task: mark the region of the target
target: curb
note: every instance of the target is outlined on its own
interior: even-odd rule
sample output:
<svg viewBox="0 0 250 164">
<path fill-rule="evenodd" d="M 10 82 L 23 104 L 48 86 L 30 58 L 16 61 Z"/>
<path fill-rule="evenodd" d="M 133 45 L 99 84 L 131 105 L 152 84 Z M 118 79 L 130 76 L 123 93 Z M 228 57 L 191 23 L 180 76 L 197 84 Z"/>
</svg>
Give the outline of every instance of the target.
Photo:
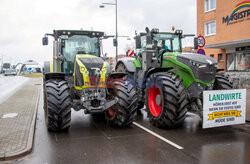
<svg viewBox="0 0 250 164">
<path fill-rule="evenodd" d="M 0 162 L 6 162 L 10 160 L 15 160 L 16 158 L 23 157 L 23 156 L 28 154 L 32 151 L 34 138 L 36 123 L 37 114 L 38 106 L 39 103 L 41 90 L 37 92 L 37 98 L 35 108 L 36 108 L 34 112 L 31 124 L 31 127 L 29 132 L 28 141 L 26 148 L 18 152 L 11 154 L 8 155 L 3 157 L 4 158 L 0 158 Z"/>
</svg>

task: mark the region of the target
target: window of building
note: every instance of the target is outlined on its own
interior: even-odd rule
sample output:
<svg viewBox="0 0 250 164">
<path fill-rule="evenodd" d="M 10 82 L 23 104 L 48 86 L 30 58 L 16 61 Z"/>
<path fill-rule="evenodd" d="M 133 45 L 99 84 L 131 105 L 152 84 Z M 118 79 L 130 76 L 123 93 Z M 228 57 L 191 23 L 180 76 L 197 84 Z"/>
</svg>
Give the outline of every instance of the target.
<svg viewBox="0 0 250 164">
<path fill-rule="evenodd" d="M 206 36 L 215 35 L 216 33 L 216 21 L 213 21 L 205 23 L 205 34 Z"/>
<path fill-rule="evenodd" d="M 214 58 L 214 54 L 210 54 L 210 57 Z"/>
<path fill-rule="evenodd" d="M 227 54 L 227 71 L 234 71 L 235 69 L 235 63 L 234 58 L 234 54 Z"/>
<path fill-rule="evenodd" d="M 205 12 L 208 12 L 216 9 L 216 0 L 205 0 Z"/>
<path fill-rule="evenodd" d="M 219 62 L 223 61 L 223 54 L 218 54 L 218 60 Z"/>
<path fill-rule="evenodd" d="M 235 53 L 227 54 L 227 71 L 250 71 L 250 52 L 239 52 Z"/>
</svg>

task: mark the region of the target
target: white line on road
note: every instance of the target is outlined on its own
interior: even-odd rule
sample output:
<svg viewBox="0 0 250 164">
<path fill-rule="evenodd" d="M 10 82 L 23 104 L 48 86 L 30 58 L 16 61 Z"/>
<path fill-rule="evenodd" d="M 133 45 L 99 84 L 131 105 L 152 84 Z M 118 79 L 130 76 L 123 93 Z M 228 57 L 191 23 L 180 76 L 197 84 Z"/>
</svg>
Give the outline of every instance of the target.
<svg viewBox="0 0 250 164">
<path fill-rule="evenodd" d="M 142 129 L 153 135 L 158 138 L 167 143 L 177 148 L 178 149 L 184 149 L 184 148 L 167 139 L 163 137 L 148 129 L 135 122 L 133 122 L 133 124 Z"/>
</svg>

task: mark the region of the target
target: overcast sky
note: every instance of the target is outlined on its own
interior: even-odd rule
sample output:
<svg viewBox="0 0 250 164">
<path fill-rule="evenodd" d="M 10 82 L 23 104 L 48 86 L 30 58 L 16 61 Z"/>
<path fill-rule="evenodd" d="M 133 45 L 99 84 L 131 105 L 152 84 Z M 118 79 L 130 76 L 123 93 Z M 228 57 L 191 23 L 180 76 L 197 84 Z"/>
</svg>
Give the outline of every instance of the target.
<svg viewBox="0 0 250 164">
<path fill-rule="evenodd" d="M 24 61 L 30 59 L 43 63 L 43 61 L 52 60 L 52 37 L 49 41 L 51 45 L 47 46 L 42 46 L 41 40 L 44 34 L 51 32 L 55 29 L 63 29 L 80 30 L 81 28 L 85 30 L 96 30 L 103 31 L 108 35 L 115 35 L 115 6 L 105 6 L 105 8 L 99 8 L 99 5 L 104 2 L 113 3 L 115 0 L 0 0 L 0 18 L 1 22 L 0 27 L 0 61 L 2 54 L 4 60 L 13 62 Z M 136 30 L 139 32 L 144 30 L 147 25 L 150 28 L 158 28 L 162 31 L 170 31 L 172 26 L 176 26 L 176 29 L 181 29 L 188 34 L 196 34 L 196 0 L 118 0 L 118 31 L 119 35 L 126 35 L 132 38 Z M 114 56 L 115 52 L 115 48 L 112 44 L 112 39 L 104 41 L 104 52 L 107 52 L 109 56 Z M 119 54 L 124 54 L 126 45 L 132 44 L 133 40 L 128 40 L 125 38 L 119 38 Z M 191 38 L 184 41 L 184 46 L 189 46 L 193 44 Z"/>
</svg>

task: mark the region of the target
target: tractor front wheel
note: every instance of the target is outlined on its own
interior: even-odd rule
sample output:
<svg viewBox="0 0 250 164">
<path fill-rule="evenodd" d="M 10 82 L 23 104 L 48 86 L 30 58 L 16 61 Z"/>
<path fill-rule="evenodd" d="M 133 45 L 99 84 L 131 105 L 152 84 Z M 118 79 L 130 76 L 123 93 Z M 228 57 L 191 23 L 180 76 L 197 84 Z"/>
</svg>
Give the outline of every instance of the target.
<svg viewBox="0 0 250 164">
<path fill-rule="evenodd" d="M 69 88 L 67 83 L 65 80 L 57 79 L 49 79 L 51 80 L 47 80 L 44 86 L 44 103 L 45 117 L 47 128 L 50 131 L 64 131 L 69 129 L 71 120 L 71 101 Z"/>
<path fill-rule="evenodd" d="M 228 77 L 230 76 L 225 76 L 224 74 L 218 73 L 217 72 L 215 79 L 213 90 L 220 90 L 231 89 L 236 88 L 238 87 L 233 85 L 233 81 Z"/>
<path fill-rule="evenodd" d="M 154 82 L 149 86 L 147 86 L 146 95 L 146 107 L 150 122 L 151 123 L 155 126 L 161 128 L 177 126 L 183 122 L 186 116 L 187 109 L 186 107 L 188 102 L 187 99 L 185 88 L 182 84 L 182 81 L 177 78 L 177 76 L 168 73 L 162 72 L 163 73 L 158 73 L 151 75 L 150 79 Z"/>
<path fill-rule="evenodd" d="M 117 66 L 116 67 L 116 72 L 122 72 L 127 73 L 127 76 L 128 74 L 127 79 L 128 77 L 128 75 L 130 79 L 131 77 L 133 81 L 134 79 L 134 75 L 133 73 L 128 71 L 123 63 L 119 62 Z M 138 97 L 137 108 L 136 110 L 138 115 L 142 115 L 141 109 L 143 109 L 145 102 L 144 104 L 144 100 L 139 100 L 139 99 Z"/>
</svg>

